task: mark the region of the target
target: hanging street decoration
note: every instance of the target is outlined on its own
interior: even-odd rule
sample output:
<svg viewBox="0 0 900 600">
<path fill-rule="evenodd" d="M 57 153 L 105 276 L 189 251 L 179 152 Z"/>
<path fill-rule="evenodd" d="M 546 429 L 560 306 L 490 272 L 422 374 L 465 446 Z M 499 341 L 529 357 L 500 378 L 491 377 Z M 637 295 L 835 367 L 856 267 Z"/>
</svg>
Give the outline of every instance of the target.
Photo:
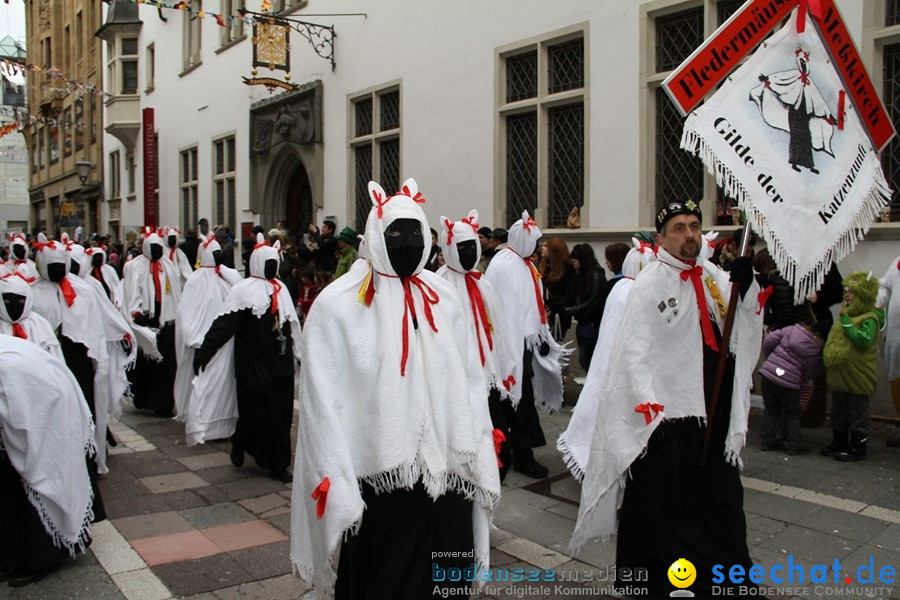
<svg viewBox="0 0 900 600">
<path fill-rule="evenodd" d="M 684 124 L 681 147 L 700 158 L 722 188 L 748 216 L 751 226 L 764 238 L 782 275 L 794 286 L 796 302 L 817 291 L 833 263 L 848 255 L 863 237 L 891 196 L 877 152 L 896 134 L 845 28 L 833 0 L 807 0 L 779 3 L 772 0 L 751 0 L 663 83 L 678 106 L 692 108 Z M 734 23 L 752 23 L 760 20 L 760 6 L 790 4 L 793 9 L 786 24 L 769 38 L 733 73 L 726 72 L 724 51 L 735 38 Z M 696 109 L 705 92 L 722 82 L 718 90 Z M 774 11 L 766 17 L 777 20 Z"/>
</svg>

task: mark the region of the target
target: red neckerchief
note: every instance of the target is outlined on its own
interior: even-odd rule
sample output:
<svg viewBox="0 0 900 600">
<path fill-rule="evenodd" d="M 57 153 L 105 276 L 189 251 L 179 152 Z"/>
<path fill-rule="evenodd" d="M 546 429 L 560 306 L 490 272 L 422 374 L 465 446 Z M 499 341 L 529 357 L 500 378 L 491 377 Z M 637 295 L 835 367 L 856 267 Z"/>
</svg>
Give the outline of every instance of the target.
<svg viewBox="0 0 900 600">
<path fill-rule="evenodd" d="M 696 265 L 680 272 L 680 278 L 684 281 L 690 279 L 694 289 L 700 315 L 701 327 L 705 344 L 715 351 L 719 350 L 715 337 L 710 316 L 706 304 L 705 294 L 702 281 L 703 269 L 700 265 Z"/>
<path fill-rule="evenodd" d="M 67 274 L 58 284 L 59 288 L 62 292 L 67 305 L 70 307 L 73 305 L 77 295 L 75 291 L 72 287 Z"/>
<path fill-rule="evenodd" d="M 542 277 L 540 273 L 534 265 L 530 257 L 524 257 L 510 247 L 509 249 L 521 258 L 522 258 L 531 271 L 536 301 L 542 324 L 547 324 L 547 319 L 546 312 L 538 280 Z"/>
<path fill-rule="evenodd" d="M 18 322 L 13 322 L 12 324 L 13 332 L 13 336 L 27 341 L 28 337 L 23 326 Z"/>
<path fill-rule="evenodd" d="M 431 305 L 439 303 L 439 297 L 433 289 L 416 275 L 405 278 L 375 271 L 380 275 L 387 277 L 401 279 L 404 292 L 404 310 L 402 330 L 403 337 L 401 363 L 401 376 L 405 376 L 405 372 L 409 351 L 409 322 L 410 318 L 417 323 L 417 317 L 413 300 L 410 284 L 415 285 L 419 290 L 422 297 L 426 318 L 432 330 L 437 334 L 438 331 L 434 322 Z"/>
<path fill-rule="evenodd" d="M 12 262 L 14 262 L 14 265 L 27 264 L 27 259 L 16 259 Z"/>
<path fill-rule="evenodd" d="M 220 267 L 219 265 L 211 266 L 204 265 L 200 265 L 199 269 L 200 268 L 214 268 L 217 275 L 221 277 Z"/>
<path fill-rule="evenodd" d="M 162 267 L 158 260 L 151 260 L 150 263 L 151 272 L 153 277 L 155 296 L 155 302 L 161 302 L 162 298 L 162 293 L 160 277 L 159 277 Z"/>
<path fill-rule="evenodd" d="M 493 350 L 491 326 L 488 317 L 483 298 L 477 282 L 483 274 L 477 271 L 472 271 L 464 273 L 457 271 L 448 265 L 448 269 L 454 272 L 464 275 L 468 295 L 473 314 L 473 317 L 482 367 L 485 363 L 485 355 L 481 338 L 480 329 L 483 328 L 488 342 L 489 350 Z"/>
<path fill-rule="evenodd" d="M 94 266 L 92 270 L 92 274 L 94 278 L 102 282 L 103 280 L 102 269 L 98 266 Z"/>
<path fill-rule="evenodd" d="M 278 300 L 278 295 L 281 289 L 281 284 L 275 279 L 265 279 L 267 278 L 251 275 L 251 277 L 267 281 L 273 285 L 273 293 L 271 297 L 271 308 L 270 313 L 274 315 L 277 314 L 279 305 Z M 218 267 L 216 267 L 217 271 L 218 273 Z"/>
<path fill-rule="evenodd" d="M 170 249 L 170 253 L 169 258 L 171 261 L 175 262 L 175 253 L 177 249 L 177 244 L 175 247 L 171 247 Z"/>
</svg>

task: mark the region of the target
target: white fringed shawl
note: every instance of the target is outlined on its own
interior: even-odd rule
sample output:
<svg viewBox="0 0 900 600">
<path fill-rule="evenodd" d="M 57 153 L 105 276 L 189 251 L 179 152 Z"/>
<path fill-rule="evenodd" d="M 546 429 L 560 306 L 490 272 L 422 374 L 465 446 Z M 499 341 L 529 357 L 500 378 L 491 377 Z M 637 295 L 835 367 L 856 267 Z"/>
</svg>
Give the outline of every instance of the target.
<svg viewBox="0 0 900 600">
<path fill-rule="evenodd" d="M 489 565 L 489 514 L 501 494 L 483 375 L 476 349 L 466 344 L 468 323 L 453 287 L 437 275 L 421 270 L 427 256 L 424 250 L 416 272 L 422 287 L 411 284 L 418 329 L 405 311 L 404 287 L 389 262 L 383 232 L 397 218 L 417 219 L 426 237 L 429 230 L 424 214 L 413 199 L 419 197 L 414 181 L 408 180 L 401 194 L 388 198 L 376 183 L 369 183 L 375 204 L 367 220 L 365 240 L 370 262 L 358 260 L 346 274 L 322 290 L 308 316 L 303 335 L 299 425 L 292 500 L 291 550 L 293 566 L 304 580 L 313 582 L 320 597 L 333 595 L 336 556 L 343 536 L 355 534 L 365 516 L 360 484 L 366 481 L 379 493 L 412 488 L 419 480 L 433 499 L 449 492 L 458 492 L 474 500 L 473 513 L 476 559 L 479 568 Z M 327 476 L 330 486 L 322 517 L 317 519 L 316 502 L 311 496 Z M 405 375 L 401 375 L 404 316 L 408 326 L 408 353 Z M 438 298 L 430 307 L 434 330 L 426 314 L 425 295 L 434 298 L 429 290 Z"/>
</svg>

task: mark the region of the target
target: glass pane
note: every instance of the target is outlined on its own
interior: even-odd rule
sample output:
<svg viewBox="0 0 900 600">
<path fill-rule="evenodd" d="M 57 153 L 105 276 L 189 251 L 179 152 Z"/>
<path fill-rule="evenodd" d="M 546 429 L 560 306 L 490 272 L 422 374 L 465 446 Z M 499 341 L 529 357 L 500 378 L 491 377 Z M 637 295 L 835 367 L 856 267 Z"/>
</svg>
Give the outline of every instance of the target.
<svg viewBox="0 0 900 600">
<path fill-rule="evenodd" d="M 182 188 L 182 226 L 185 230 L 189 227 L 193 227 L 190 212 L 190 188 Z"/>
<path fill-rule="evenodd" d="M 220 141 L 215 143 L 215 156 L 216 154 L 215 163 L 215 172 L 218 176 L 223 173 L 224 165 L 224 142 Z"/>
<path fill-rule="evenodd" d="M 75 128 L 72 119 L 72 108 L 66 108 L 64 112 L 64 156 L 71 156 L 73 147 L 72 139 L 75 132 Z"/>
<path fill-rule="evenodd" d="M 717 10 L 718 24 L 720 25 L 733 15 L 744 3 L 744 0 L 718 0 L 717 5 Z"/>
<path fill-rule="evenodd" d="M 886 10 L 885 19 L 885 26 L 891 26 L 900 23 L 900 0 L 886 0 L 885 5 Z"/>
<path fill-rule="evenodd" d="M 372 177 L 372 146 L 369 144 L 355 148 L 355 175 L 354 179 L 355 199 L 355 208 L 356 224 L 355 228 L 358 233 L 364 233 L 367 216 L 372 205 L 368 193 L 368 184 Z"/>
<path fill-rule="evenodd" d="M 198 189 L 196 185 L 191 187 L 191 223 L 195 223 L 198 219 L 198 215 L 199 211 L 198 206 Z"/>
<path fill-rule="evenodd" d="M 235 184 L 235 180 L 232 178 L 227 180 L 227 193 L 228 199 L 227 203 L 228 207 L 228 223 L 230 230 L 233 234 L 237 231 L 236 226 L 236 203 Z"/>
<path fill-rule="evenodd" d="M 133 94 L 137 93 L 138 81 L 138 65 L 137 61 L 122 61 L 122 94 Z"/>
<path fill-rule="evenodd" d="M 883 64 L 883 99 L 886 109 L 893 123 L 900 123 L 900 44 L 892 44 L 884 47 Z M 891 201 L 892 208 L 900 211 L 900 140 L 895 136 L 881 153 L 883 171 L 889 184 L 894 191 Z"/>
<path fill-rule="evenodd" d="M 122 41 L 122 56 L 131 55 L 137 55 L 137 38 L 123 38 Z"/>
<path fill-rule="evenodd" d="M 198 179 L 198 154 L 197 149 L 190 150 L 191 156 L 191 180 L 193 181 Z"/>
<path fill-rule="evenodd" d="M 75 127 L 75 150 L 77 151 L 83 149 L 84 145 L 84 104 L 83 99 L 80 98 L 75 101 L 74 115 Z"/>
<path fill-rule="evenodd" d="M 682 117 L 661 86 L 656 92 L 656 211 L 667 203 L 676 200 L 684 201 L 693 200 L 699 203 L 703 194 L 703 168 L 700 160 L 679 147 L 685 118 Z"/>
<path fill-rule="evenodd" d="M 704 40 L 703 20 L 704 10 L 701 6 L 696 8 L 656 18 L 655 22 L 656 30 L 656 72 L 662 72 L 674 69 L 698 47 Z"/>
<path fill-rule="evenodd" d="M 366 99 L 355 102 L 355 135 L 358 136 L 368 135 L 372 133 L 372 99 Z"/>
<path fill-rule="evenodd" d="M 189 152 L 182 152 L 181 156 L 182 158 L 182 176 L 181 181 L 186 182 L 190 181 L 190 171 Z"/>
<path fill-rule="evenodd" d="M 506 102 L 512 102 L 528 98 L 533 98 L 537 96 L 537 50 L 506 58 L 507 83 L 506 88 Z"/>
<path fill-rule="evenodd" d="M 549 164 L 549 227 L 565 227 L 568 215 L 574 206 L 583 206 L 584 190 L 584 111 L 582 103 L 552 109 L 549 113 L 549 150 L 548 154 Z"/>
<path fill-rule="evenodd" d="M 230 137 L 226 139 L 227 153 L 227 172 L 235 172 L 235 137 Z"/>
<path fill-rule="evenodd" d="M 399 91 L 394 91 L 380 95 L 381 114 L 380 131 L 395 129 L 400 128 L 400 106 Z"/>
<path fill-rule="evenodd" d="M 216 224 L 222 224 L 226 222 L 227 216 L 225 213 L 225 199 L 224 195 L 225 191 L 224 182 L 220 180 L 216 182 Z"/>
<path fill-rule="evenodd" d="M 400 186 L 399 165 L 399 139 L 394 139 L 380 143 L 380 171 L 379 175 L 381 184 L 387 194 L 393 194 L 398 191 Z"/>
<path fill-rule="evenodd" d="M 507 225 L 519 219 L 523 210 L 527 210 L 533 215 L 537 204 L 537 113 L 526 114 L 507 117 L 507 172 L 506 201 Z"/>
<path fill-rule="evenodd" d="M 572 89 L 584 88 L 584 39 L 580 38 L 552 46 L 548 50 L 548 93 L 555 93 Z"/>
</svg>

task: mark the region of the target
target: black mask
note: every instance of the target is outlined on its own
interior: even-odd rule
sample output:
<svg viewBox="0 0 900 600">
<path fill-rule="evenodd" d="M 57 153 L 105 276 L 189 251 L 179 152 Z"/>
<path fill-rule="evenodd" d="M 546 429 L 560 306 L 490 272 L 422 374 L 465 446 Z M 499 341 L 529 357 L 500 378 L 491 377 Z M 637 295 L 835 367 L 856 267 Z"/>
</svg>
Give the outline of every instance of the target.
<svg viewBox="0 0 900 600">
<path fill-rule="evenodd" d="M 220 266 L 224 264 L 225 258 L 221 250 L 214 250 L 213 253 L 214 262 L 216 266 Z"/>
<path fill-rule="evenodd" d="M 74 275 L 79 275 L 80 269 L 80 264 L 76 261 L 71 259 L 70 264 L 70 272 Z"/>
<path fill-rule="evenodd" d="M 48 277 L 51 282 L 58 283 L 62 281 L 65 277 L 67 272 L 65 263 L 55 262 L 57 263 L 51 263 L 47 265 L 47 271 Z"/>
<path fill-rule="evenodd" d="M 163 247 L 158 244 L 151 244 L 150 248 L 151 250 L 151 257 L 150 257 L 152 261 L 158 261 L 163 255 Z"/>
<path fill-rule="evenodd" d="M 465 240 L 457 243 L 457 248 L 460 264 L 460 265 L 464 271 L 469 271 L 476 265 L 478 258 L 477 246 L 475 240 Z"/>
<path fill-rule="evenodd" d="M 425 245 L 420 221 L 414 219 L 397 219 L 391 223 L 385 232 L 385 242 L 389 259 L 391 264 L 398 276 L 404 278 L 413 275 L 423 256 Z"/>
<path fill-rule="evenodd" d="M 24 311 L 26 298 L 22 295 L 11 293 L 6 293 L 2 295 L 4 304 L 10 319 L 14 322 L 21 318 Z"/>
<path fill-rule="evenodd" d="M 103 254 L 97 253 L 92 254 L 92 266 L 97 267 L 101 267 L 103 264 L 103 258 L 104 258 Z"/>
<path fill-rule="evenodd" d="M 26 247 L 22 245 L 18 244 L 12 247 L 12 252 L 16 259 L 21 260 L 25 259 L 26 255 Z"/>
<path fill-rule="evenodd" d="M 169 248 L 173 248 L 176 246 L 177 242 L 177 237 L 175 236 L 168 236 L 167 239 L 167 243 Z"/>
<path fill-rule="evenodd" d="M 264 277 L 267 279 L 274 279 L 277 273 L 277 268 L 278 264 L 277 260 L 273 259 L 267 259 L 264 264 Z"/>
</svg>

